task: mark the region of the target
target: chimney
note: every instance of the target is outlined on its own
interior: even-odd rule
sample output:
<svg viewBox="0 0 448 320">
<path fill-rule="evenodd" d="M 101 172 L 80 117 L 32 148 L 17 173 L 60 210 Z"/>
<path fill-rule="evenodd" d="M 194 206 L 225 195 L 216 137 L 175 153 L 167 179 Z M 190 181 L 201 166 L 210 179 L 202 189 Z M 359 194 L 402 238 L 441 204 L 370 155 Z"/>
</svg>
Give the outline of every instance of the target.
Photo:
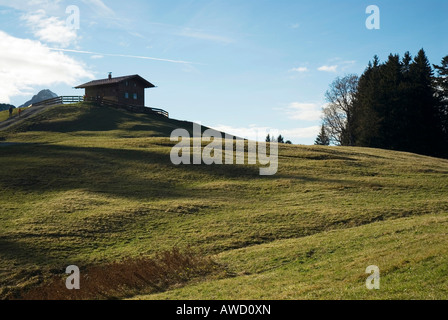
<svg viewBox="0 0 448 320">
<path fill-rule="evenodd" d="M 112 79 L 112 72 L 109 72 L 108 78 L 109 80 Z"/>
</svg>

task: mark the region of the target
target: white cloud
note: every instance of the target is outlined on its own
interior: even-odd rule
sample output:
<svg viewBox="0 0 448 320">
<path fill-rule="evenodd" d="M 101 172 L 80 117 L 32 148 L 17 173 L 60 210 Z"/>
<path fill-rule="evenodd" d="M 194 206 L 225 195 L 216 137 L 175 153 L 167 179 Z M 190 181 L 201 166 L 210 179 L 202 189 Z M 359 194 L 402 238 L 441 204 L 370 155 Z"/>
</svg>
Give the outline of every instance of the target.
<svg viewBox="0 0 448 320">
<path fill-rule="evenodd" d="M 301 73 L 308 72 L 308 68 L 306 67 L 299 67 L 291 69 L 291 71 Z"/>
<path fill-rule="evenodd" d="M 77 38 L 76 30 L 72 29 L 67 26 L 66 21 L 61 20 L 56 17 L 48 17 L 43 9 L 38 11 L 31 13 L 24 14 L 21 19 L 26 22 L 27 26 L 32 30 L 33 35 L 43 42 L 61 46 L 62 47 L 67 47 L 71 44 L 76 42 Z"/>
<path fill-rule="evenodd" d="M 280 133 L 286 140 L 290 140 L 294 143 L 298 143 L 305 140 L 314 139 L 318 134 L 321 127 L 320 125 L 314 125 L 306 127 L 283 129 L 267 126 L 259 126 L 254 124 L 247 127 L 236 127 L 220 124 L 222 125 L 212 126 L 213 129 L 220 131 L 239 137 L 252 140 L 260 141 L 264 141 L 268 133 L 276 138 Z M 322 111 L 322 106 L 315 103 L 301 103 L 295 102 L 288 105 L 287 107 L 277 109 L 283 112 L 292 120 L 313 121 L 317 121 L 321 119 Z"/>
<path fill-rule="evenodd" d="M 301 26 L 300 25 L 299 23 L 295 23 L 289 26 L 291 27 L 289 28 L 293 29 L 297 29 Z"/>
<path fill-rule="evenodd" d="M 52 6 L 56 5 L 62 1 L 60 0 L 29 0 L 27 1 L 26 1 L 28 6 Z"/>
<path fill-rule="evenodd" d="M 267 134 L 276 137 L 280 134 L 285 137 L 286 140 L 290 140 L 294 143 L 299 143 L 303 139 L 315 138 L 317 136 L 321 126 L 313 126 L 301 128 L 285 129 L 281 129 L 270 127 L 265 127 L 253 125 L 248 127 L 234 127 L 226 125 L 219 125 L 212 128 L 219 131 L 220 131 L 239 137 L 252 140 L 261 141 L 265 141 Z"/>
<path fill-rule="evenodd" d="M 319 131 L 321 128 L 321 126 L 311 126 L 309 127 L 299 128 L 282 130 L 281 133 L 285 138 L 285 139 L 290 140 L 294 143 L 299 143 L 301 139 L 305 139 L 314 138 L 318 135 Z"/>
<path fill-rule="evenodd" d="M 0 30 L 0 101 L 8 103 L 13 96 L 28 95 L 33 93 L 33 86 L 49 86 L 57 84 L 66 84 L 70 86 L 76 86 L 81 79 L 94 79 L 93 74 L 86 69 L 85 65 L 61 52 L 55 52 L 38 41 L 13 37 Z"/>
<path fill-rule="evenodd" d="M 318 68 L 319 71 L 327 72 L 331 72 L 333 73 L 337 72 L 338 65 L 334 65 L 330 66 L 325 65 Z"/>
<path fill-rule="evenodd" d="M 281 109 L 283 111 L 288 115 L 289 119 L 293 120 L 312 121 L 316 121 L 320 119 L 322 114 L 322 106 L 314 103 L 305 103 L 293 102 L 286 107 Z"/>
</svg>

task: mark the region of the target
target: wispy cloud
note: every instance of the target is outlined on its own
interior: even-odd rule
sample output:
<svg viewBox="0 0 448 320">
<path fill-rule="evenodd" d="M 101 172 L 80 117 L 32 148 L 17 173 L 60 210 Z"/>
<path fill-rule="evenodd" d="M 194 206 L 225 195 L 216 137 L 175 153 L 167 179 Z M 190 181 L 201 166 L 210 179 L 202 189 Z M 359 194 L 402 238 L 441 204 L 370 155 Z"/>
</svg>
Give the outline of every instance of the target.
<svg viewBox="0 0 448 320">
<path fill-rule="evenodd" d="M 170 24 L 157 22 L 149 22 L 147 23 L 154 27 L 152 29 L 162 34 L 172 35 L 175 36 L 189 38 L 226 44 L 234 43 L 236 41 L 231 37 L 213 33 L 208 30 L 206 30 Z M 132 35 L 137 36 L 136 33 Z"/>
<path fill-rule="evenodd" d="M 354 60 L 350 60 L 348 61 L 344 61 L 341 63 L 341 67 L 342 71 L 345 71 L 349 69 L 355 65 L 356 63 L 356 61 Z"/>
<path fill-rule="evenodd" d="M 83 54 L 95 55 L 102 56 L 121 57 L 128 58 L 142 59 L 147 60 L 151 60 L 167 62 L 183 64 L 199 64 L 197 63 L 185 61 L 168 59 L 151 57 L 143 56 L 129 55 L 121 54 L 101 53 L 89 51 L 77 50 L 68 49 L 56 48 L 49 48 L 50 50 L 63 52 L 67 52 Z"/>
<path fill-rule="evenodd" d="M 47 13 L 51 11 L 56 12 L 60 10 L 60 6 L 61 0 L 13 0 L 15 1 L 9 0 L 0 0 L 0 6 L 10 7 L 11 8 L 25 12 L 34 12 L 37 10 L 45 10 Z"/>
<path fill-rule="evenodd" d="M 67 47 L 72 44 L 76 42 L 77 38 L 76 30 L 69 28 L 66 24 L 66 22 L 56 17 L 47 17 L 45 10 L 39 10 L 35 12 L 22 15 L 21 19 L 26 22 L 27 27 L 29 27 L 34 36 L 41 41 L 47 43 L 54 45 L 58 45 L 62 47 Z"/>
<path fill-rule="evenodd" d="M 138 32 L 132 31 L 128 31 L 128 33 L 132 36 L 142 39 L 146 39 L 146 37 L 140 33 Z"/>
<path fill-rule="evenodd" d="M 314 138 L 317 136 L 321 126 L 311 126 L 309 127 L 297 128 L 282 130 L 281 132 L 284 137 L 289 140 L 292 140 L 293 143 L 298 143 L 297 141 L 301 142 L 300 141 L 301 139 L 305 139 Z"/>
<path fill-rule="evenodd" d="M 298 68 L 294 68 L 289 71 L 301 73 L 307 72 L 309 71 L 307 67 L 296 67 Z"/>
<path fill-rule="evenodd" d="M 94 79 L 93 74 L 88 70 L 84 64 L 60 52 L 55 52 L 51 50 L 39 41 L 17 38 L 10 35 L 0 30 L 0 101 L 5 102 L 10 102 L 11 97 L 29 94 L 32 92 L 34 86 L 48 86 L 63 83 L 72 86 L 82 79 Z"/>
<path fill-rule="evenodd" d="M 281 110 L 286 113 L 286 114 L 290 120 L 314 121 L 320 120 L 322 113 L 322 108 L 319 104 L 313 103 L 306 103 L 292 102 L 287 107 L 279 109 Z"/>
<path fill-rule="evenodd" d="M 334 73 L 338 72 L 337 71 L 338 65 L 334 65 L 328 66 L 329 65 L 324 65 L 320 67 L 319 66 L 318 71 L 320 71 Z"/>
<path fill-rule="evenodd" d="M 355 65 L 357 61 L 355 60 L 344 60 L 339 57 L 335 57 L 327 61 L 327 65 L 322 66 L 318 69 L 319 71 L 330 72 L 334 73 L 337 72 L 343 72 L 351 68 Z"/>
<path fill-rule="evenodd" d="M 96 15 L 100 15 L 104 17 L 114 17 L 116 13 L 101 0 L 81 0 L 87 5 L 94 10 Z"/>
<path fill-rule="evenodd" d="M 179 36 L 192 38 L 209 41 L 217 42 L 225 44 L 228 44 L 234 42 L 234 40 L 227 37 L 208 33 L 201 31 L 188 28 L 184 28 L 179 32 L 175 34 Z"/>
</svg>

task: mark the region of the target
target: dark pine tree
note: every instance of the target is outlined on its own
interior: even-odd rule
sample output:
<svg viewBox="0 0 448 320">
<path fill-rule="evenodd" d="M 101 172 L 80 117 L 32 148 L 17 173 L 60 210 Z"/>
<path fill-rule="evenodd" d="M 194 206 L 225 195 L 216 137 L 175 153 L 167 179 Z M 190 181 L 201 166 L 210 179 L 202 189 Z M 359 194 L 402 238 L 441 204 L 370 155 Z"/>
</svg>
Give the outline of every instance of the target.
<svg viewBox="0 0 448 320">
<path fill-rule="evenodd" d="M 402 75 L 401 82 L 398 89 L 400 94 L 400 101 L 399 105 L 400 111 L 400 121 L 397 126 L 397 130 L 400 134 L 397 138 L 398 150 L 402 150 L 406 151 L 411 150 L 414 142 L 412 138 L 413 127 L 414 123 L 409 116 L 410 112 L 410 106 L 412 105 L 412 101 L 413 81 L 411 73 L 411 63 L 413 59 L 409 52 L 406 52 L 402 60 L 401 65 L 401 71 Z"/>
<path fill-rule="evenodd" d="M 323 124 L 321 127 L 321 130 L 317 137 L 315 141 L 315 145 L 322 145 L 326 146 L 330 145 L 330 139 L 326 132 L 325 126 Z"/>
<path fill-rule="evenodd" d="M 360 78 L 358 84 L 358 89 L 354 101 L 352 120 L 352 129 L 354 133 L 354 146 L 376 147 L 380 147 L 380 120 L 379 109 L 381 109 L 379 98 L 380 67 L 379 58 L 375 55 L 373 62 L 369 62 L 368 66 L 363 74 Z"/>
<path fill-rule="evenodd" d="M 448 58 L 444 59 L 441 66 L 436 68 L 439 72 L 439 77 L 435 79 L 433 70 L 423 49 L 413 59 L 407 51 L 401 61 L 398 55 L 390 55 L 386 63 L 380 64 L 376 56 L 360 78 L 353 111 L 353 122 L 355 145 L 360 146 L 407 151 L 434 156 L 447 156 L 448 140 L 448 100 L 446 96 L 446 88 L 448 69 Z"/>
<path fill-rule="evenodd" d="M 378 139 L 380 148 L 396 150 L 403 150 L 401 143 L 401 137 L 403 133 L 403 120 L 405 116 L 403 109 L 402 98 L 402 94 L 400 90 L 400 85 L 402 82 L 402 68 L 399 56 L 391 54 L 386 62 L 380 66 L 380 75 L 379 90 L 377 100 L 378 102 L 376 112 L 379 119 L 379 135 Z"/>
<path fill-rule="evenodd" d="M 443 58 L 440 66 L 436 65 L 434 65 L 434 67 L 438 74 L 438 76 L 435 80 L 437 87 L 437 88 L 444 97 L 444 98 L 448 100 L 448 56 L 447 56 Z"/>
<path fill-rule="evenodd" d="M 436 95 L 438 100 L 439 106 L 439 116 L 441 123 L 443 135 L 443 142 L 444 146 L 442 152 L 444 157 L 448 157 L 448 56 L 443 58 L 440 66 L 434 65 L 435 70 L 437 70 L 438 76 L 434 79 L 435 85 Z"/>
<path fill-rule="evenodd" d="M 434 156 L 441 156 L 441 152 L 442 148 L 441 143 L 443 139 L 442 134 L 442 126 L 439 115 L 438 106 L 433 80 L 434 73 L 424 50 L 421 49 L 410 65 L 411 88 L 408 115 L 410 121 L 411 129 L 408 133 L 412 144 L 409 151 Z"/>
<path fill-rule="evenodd" d="M 281 135 L 279 135 L 277 139 L 277 142 L 280 144 L 284 144 L 284 137 Z"/>
</svg>

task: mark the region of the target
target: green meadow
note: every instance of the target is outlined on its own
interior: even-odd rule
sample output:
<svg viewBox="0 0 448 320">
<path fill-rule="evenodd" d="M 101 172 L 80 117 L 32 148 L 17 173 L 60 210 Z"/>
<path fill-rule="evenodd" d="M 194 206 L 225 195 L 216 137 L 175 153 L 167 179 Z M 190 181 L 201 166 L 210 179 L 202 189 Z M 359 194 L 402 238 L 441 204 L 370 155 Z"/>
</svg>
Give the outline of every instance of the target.
<svg viewBox="0 0 448 320">
<path fill-rule="evenodd" d="M 60 276 L 63 282 L 66 267 L 75 264 L 83 270 L 144 257 L 151 258 L 175 248 L 194 251 L 196 256 L 212 260 L 217 267 L 162 287 L 152 286 L 126 289 L 114 298 L 151 299 L 448 299 L 448 161 L 414 154 L 374 149 L 285 145 L 279 147 L 279 170 L 275 176 L 260 176 L 257 165 L 172 165 L 169 152 L 176 143 L 169 140 L 171 132 L 179 127 L 192 131 L 192 123 L 155 116 L 139 114 L 82 103 L 52 107 L 0 133 L 0 299 L 19 299 L 30 290 L 37 290 Z M 380 290 L 367 290 L 365 283 L 368 276 L 364 270 L 371 265 L 379 266 L 381 273 Z M 5 111 L 0 113 L 0 119 L 8 118 Z"/>
</svg>

